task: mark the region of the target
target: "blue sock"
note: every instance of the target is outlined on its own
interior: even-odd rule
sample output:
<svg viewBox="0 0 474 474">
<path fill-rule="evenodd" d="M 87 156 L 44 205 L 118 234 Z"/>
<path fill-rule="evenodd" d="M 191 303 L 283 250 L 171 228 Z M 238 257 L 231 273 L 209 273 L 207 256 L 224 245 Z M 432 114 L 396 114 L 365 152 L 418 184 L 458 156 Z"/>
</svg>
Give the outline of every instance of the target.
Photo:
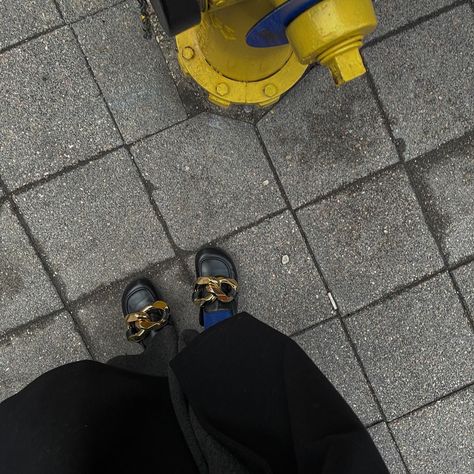
<svg viewBox="0 0 474 474">
<path fill-rule="evenodd" d="M 204 325 L 204 329 L 207 329 L 224 320 L 232 316 L 232 311 L 224 309 L 224 310 L 211 311 L 209 312 L 204 311 L 203 316 Z"/>
</svg>

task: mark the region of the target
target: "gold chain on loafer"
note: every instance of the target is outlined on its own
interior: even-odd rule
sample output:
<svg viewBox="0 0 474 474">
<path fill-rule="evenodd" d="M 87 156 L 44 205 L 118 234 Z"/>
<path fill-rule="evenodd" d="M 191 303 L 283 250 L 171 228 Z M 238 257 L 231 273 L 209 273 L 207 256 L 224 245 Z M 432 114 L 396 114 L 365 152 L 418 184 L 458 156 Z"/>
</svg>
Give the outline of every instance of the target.
<svg viewBox="0 0 474 474">
<path fill-rule="evenodd" d="M 235 279 L 224 277 L 201 277 L 197 278 L 193 294 L 193 302 L 197 305 L 201 307 L 208 303 L 212 303 L 218 300 L 224 303 L 228 303 L 234 300 L 238 291 L 238 284 Z"/>
<path fill-rule="evenodd" d="M 170 308 L 164 301 L 158 300 L 140 311 L 130 313 L 125 317 L 125 321 L 128 327 L 126 335 L 128 340 L 132 342 L 140 342 L 152 331 L 161 329 L 168 323 L 170 314 Z M 157 320 L 155 316 L 157 313 L 161 318 Z"/>
</svg>

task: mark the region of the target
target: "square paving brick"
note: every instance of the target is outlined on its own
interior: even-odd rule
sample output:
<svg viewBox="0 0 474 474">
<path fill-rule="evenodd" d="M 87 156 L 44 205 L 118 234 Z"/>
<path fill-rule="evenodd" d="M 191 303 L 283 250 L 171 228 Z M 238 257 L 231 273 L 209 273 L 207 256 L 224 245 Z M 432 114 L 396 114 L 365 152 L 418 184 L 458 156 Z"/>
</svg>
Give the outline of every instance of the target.
<svg viewBox="0 0 474 474">
<path fill-rule="evenodd" d="M 145 176 L 155 187 L 153 195 L 177 244 L 183 248 L 191 250 L 205 243 L 252 223 L 265 216 L 284 207 L 284 202 L 280 194 L 253 127 L 249 124 L 205 113 L 140 142 L 132 148 L 132 153 Z"/>
<path fill-rule="evenodd" d="M 31 41 L 0 56 L 0 140 L 0 171 L 2 178 L 11 189 L 57 171 L 66 166 L 120 144 L 120 139 L 94 81 L 89 72 L 72 33 L 66 27 Z"/>
<path fill-rule="evenodd" d="M 126 151 L 121 150 L 20 195 L 15 198 L 44 254 L 62 282 L 68 299 L 75 299 L 102 285 L 173 256 L 173 252 L 160 223 L 156 218 L 132 160 Z"/>
<path fill-rule="evenodd" d="M 31 0 L 26 2 L 21 0 L 10 0 L 0 2 L 0 50 L 57 25 L 62 22 L 61 18 L 54 4 L 53 0 Z"/>
<path fill-rule="evenodd" d="M 474 261 L 468 265 L 466 265 L 454 271 L 454 275 L 459 286 L 462 294 L 467 304 L 470 309 L 472 315 L 474 316 Z"/>
<path fill-rule="evenodd" d="M 396 446 L 385 423 L 380 423 L 375 425 L 369 429 L 369 433 L 382 456 L 390 473 L 391 474 L 406 474 L 407 472 Z"/>
<path fill-rule="evenodd" d="M 288 335 L 306 328 L 331 316 L 332 309 L 323 284 L 300 234 L 299 230 L 290 213 L 286 212 L 221 242 L 219 246 L 227 250 L 236 263 L 240 284 L 239 309 L 248 312 L 278 330 Z M 194 259 L 192 259 L 192 270 L 194 273 Z"/>
<path fill-rule="evenodd" d="M 363 78 L 356 80 L 340 88 L 336 88 L 327 70 L 320 67 L 312 70 L 295 89 L 290 92 L 258 125 L 261 134 L 292 204 L 296 207 L 370 173 L 396 162 L 398 158 L 396 151 L 385 128 L 376 103 L 369 88 L 367 81 Z"/>
<path fill-rule="evenodd" d="M 391 426 L 400 449 L 410 471 L 417 474 L 466 474 L 474 472 L 474 387 L 471 387 L 400 420 L 394 422 Z"/>
<path fill-rule="evenodd" d="M 474 81 L 474 51 L 471 46 L 474 42 L 474 17 L 471 7 L 464 5 L 365 50 L 364 55 L 374 79 L 393 131 L 395 137 L 405 142 L 405 157 L 409 160 L 434 149 L 444 142 L 462 135 L 474 127 Z"/>
<path fill-rule="evenodd" d="M 114 5 L 120 2 L 120 0 L 56 0 L 64 16 L 67 21 L 73 21 L 85 16 L 90 15 L 100 10 Z"/>
<path fill-rule="evenodd" d="M 447 273 L 432 279 L 379 305 L 365 310 L 346 321 L 352 338 L 387 417 L 392 419 L 418 408 L 465 385 L 474 381 L 474 336 Z"/>
<path fill-rule="evenodd" d="M 377 28 L 372 36 L 379 37 L 393 30 L 415 21 L 424 16 L 431 14 L 444 7 L 446 7 L 454 3 L 454 0 L 418 0 L 415 2 L 411 0 L 375 0 L 373 1 L 379 24 Z"/>
<path fill-rule="evenodd" d="M 112 285 L 108 288 L 96 293 L 85 302 L 81 302 L 75 311 L 85 334 L 93 356 L 98 360 L 104 362 L 115 356 L 127 354 L 136 354 L 142 351 L 137 344 L 128 342 L 125 337 L 125 326 L 123 322 L 121 306 L 121 298 L 128 281 L 123 281 Z M 201 330 L 198 319 L 198 308 L 192 303 L 191 298 L 193 288 L 190 282 L 177 263 L 170 264 L 166 263 L 158 266 L 156 270 L 144 273 L 143 276 L 151 279 L 159 292 L 159 297 L 168 303 L 171 309 L 171 316 L 179 333 L 184 329 L 192 329 Z"/>
<path fill-rule="evenodd" d="M 435 233 L 450 263 L 455 263 L 463 258 L 474 254 L 474 135 L 465 139 L 454 143 L 435 151 L 433 155 L 426 159 L 415 160 L 411 162 L 409 168 L 421 196 L 425 208 L 428 212 Z"/>
<path fill-rule="evenodd" d="M 333 320 L 294 338 L 297 342 L 341 394 L 364 423 L 369 424 L 382 419 L 379 411 L 368 386 L 339 321 Z"/>
<path fill-rule="evenodd" d="M 313 249 L 332 290 L 343 313 L 355 311 L 399 287 L 418 279 L 442 267 L 442 261 L 435 243 L 425 223 L 420 209 L 403 169 L 397 168 L 352 186 L 340 193 L 302 210 L 298 213 Z"/>
<path fill-rule="evenodd" d="M 186 114 L 157 42 L 144 39 L 139 14 L 138 3 L 127 2 L 73 25 L 94 73 L 120 129 L 127 142 L 131 142 L 145 135 L 149 135 L 186 118 Z"/>
<path fill-rule="evenodd" d="M 0 320 L 0 333 L 26 323 L 38 317 L 52 312 L 63 307 L 58 296 L 20 224 L 12 212 L 8 204 L 4 203 L 0 208 L 0 305 L 1 309 Z"/>
<path fill-rule="evenodd" d="M 0 341 L 0 400 L 7 398 L 23 388 L 43 373 L 63 364 L 89 358 L 88 353 L 80 337 L 75 330 L 70 314 L 63 312 L 51 319 L 21 333 Z"/>
</svg>

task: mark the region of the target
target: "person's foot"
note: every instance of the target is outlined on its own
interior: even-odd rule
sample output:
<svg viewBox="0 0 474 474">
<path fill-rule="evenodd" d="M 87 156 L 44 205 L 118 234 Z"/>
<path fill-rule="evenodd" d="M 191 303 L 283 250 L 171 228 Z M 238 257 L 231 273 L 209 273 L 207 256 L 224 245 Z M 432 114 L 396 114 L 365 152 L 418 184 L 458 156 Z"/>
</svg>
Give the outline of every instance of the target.
<svg viewBox="0 0 474 474">
<path fill-rule="evenodd" d="M 195 260 L 195 266 L 197 279 L 193 295 L 193 299 L 194 303 L 200 306 L 200 324 L 206 328 L 206 329 L 236 314 L 237 312 L 237 272 L 234 264 L 231 258 L 223 250 L 216 248 L 204 248 L 197 253 Z"/>
<path fill-rule="evenodd" d="M 144 278 L 140 278 L 129 283 L 124 291 L 122 298 L 122 311 L 128 327 L 127 332 L 127 340 L 134 342 L 139 342 L 145 345 L 145 339 L 151 337 L 168 323 L 170 313 L 168 305 L 159 299 L 158 293 L 152 282 Z"/>
</svg>

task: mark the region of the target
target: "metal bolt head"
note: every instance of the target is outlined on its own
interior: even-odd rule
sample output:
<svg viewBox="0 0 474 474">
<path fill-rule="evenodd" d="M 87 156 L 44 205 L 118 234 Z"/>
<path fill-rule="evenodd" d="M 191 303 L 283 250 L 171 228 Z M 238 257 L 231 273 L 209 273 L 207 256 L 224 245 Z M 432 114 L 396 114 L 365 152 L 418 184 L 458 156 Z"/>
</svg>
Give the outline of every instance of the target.
<svg viewBox="0 0 474 474">
<path fill-rule="evenodd" d="M 228 94 L 229 92 L 229 87 L 228 85 L 224 83 L 221 83 L 216 86 L 216 91 L 220 96 L 224 96 Z"/>
<path fill-rule="evenodd" d="M 267 84 L 264 88 L 264 94 L 268 97 L 273 97 L 277 94 L 278 90 L 276 86 L 273 84 Z"/>
<path fill-rule="evenodd" d="M 187 46 L 183 48 L 182 53 L 182 57 L 187 60 L 191 60 L 194 57 L 195 53 L 193 48 L 189 46 Z"/>
</svg>

